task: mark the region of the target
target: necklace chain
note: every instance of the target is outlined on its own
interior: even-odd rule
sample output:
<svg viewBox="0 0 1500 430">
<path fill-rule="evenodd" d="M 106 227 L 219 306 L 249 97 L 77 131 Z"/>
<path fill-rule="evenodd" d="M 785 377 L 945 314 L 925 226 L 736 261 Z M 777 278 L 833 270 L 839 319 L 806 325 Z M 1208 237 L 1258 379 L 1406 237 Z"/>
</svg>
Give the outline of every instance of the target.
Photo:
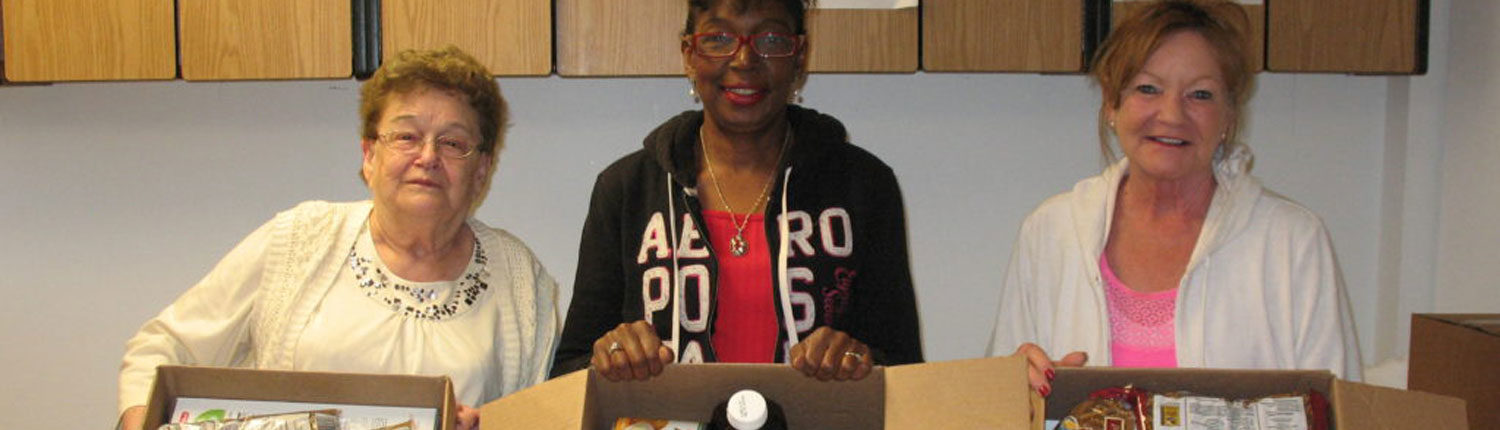
<svg viewBox="0 0 1500 430">
<path fill-rule="evenodd" d="M 736 230 L 735 236 L 730 240 L 730 251 L 735 256 L 744 256 L 747 252 L 747 245 L 743 236 L 743 231 L 748 225 L 750 218 L 768 199 L 770 186 L 775 182 L 775 167 L 768 177 L 760 193 L 742 221 L 736 218 L 735 211 L 730 204 L 727 196 L 723 191 L 713 166 L 701 125 L 698 131 L 700 143 L 710 177 L 721 203 L 728 212 L 732 223 Z M 779 168 L 791 139 L 791 127 L 788 125 L 775 166 Z"/>
</svg>

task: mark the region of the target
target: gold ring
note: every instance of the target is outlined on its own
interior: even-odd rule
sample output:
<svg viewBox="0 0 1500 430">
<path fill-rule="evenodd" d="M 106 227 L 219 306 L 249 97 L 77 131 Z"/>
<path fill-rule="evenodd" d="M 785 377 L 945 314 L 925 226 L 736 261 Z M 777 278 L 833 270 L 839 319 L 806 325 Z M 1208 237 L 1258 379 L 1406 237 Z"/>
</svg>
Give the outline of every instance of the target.
<svg viewBox="0 0 1500 430">
<path fill-rule="evenodd" d="M 612 341 L 607 349 L 607 353 L 612 353 L 623 349 L 621 345 L 618 341 Z"/>
<path fill-rule="evenodd" d="M 844 352 L 845 357 L 846 356 L 853 357 L 858 360 L 863 360 L 864 356 L 864 354 L 853 351 L 848 351 Z"/>
</svg>

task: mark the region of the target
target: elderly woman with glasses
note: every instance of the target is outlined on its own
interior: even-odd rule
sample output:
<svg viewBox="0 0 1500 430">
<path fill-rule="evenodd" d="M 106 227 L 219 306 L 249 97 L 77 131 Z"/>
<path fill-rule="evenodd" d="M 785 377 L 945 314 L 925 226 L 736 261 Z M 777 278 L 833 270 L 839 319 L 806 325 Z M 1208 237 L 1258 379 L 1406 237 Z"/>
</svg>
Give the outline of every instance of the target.
<svg viewBox="0 0 1500 430">
<path fill-rule="evenodd" d="M 459 402 L 459 427 L 476 428 L 478 414 L 472 407 L 545 380 L 556 337 L 555 283 L 524 244 L 508 232 L 488 226 L 470 217 L 486 195 L 503 141 L 508 109 L 491 74 L 471 56 L 451 47 L 443 50 L 402 52 L 381 67 L 361 89 L 361 173 L 373 200 L 347 203 L 307 202 L 281 213 L 246 237 L 203 279 L 145 325 L 128 341 L 120 376 L 119 397 L 123 428 L 139 428 L 157 365 L 176 364 L 342 372 L 443 375 L 452 377 Z"/>
<path fill-rule="evenodd" d="M 554 376 L 591 366 L 611 380 L 643 380 L 659 374 L 667 363 L 735 362 L 788 363 L 811 377 L 826 380 L 862 379 L 875 364 L 898 364 L 922 361 L 916 308 L 908 263 L 903 203 L 893 171 L 869 152 L 851 144 L 843 126 L 834 118 L 790 103 L 807 75 L 806 0 L 691 0 L 680 49 L 691 92 L 704 108 L 672 117 L 645 138 L 643 148 L 615 162 L 598 176 L 583 233 L 573 298 L 552 372 Z"/>
</svg>

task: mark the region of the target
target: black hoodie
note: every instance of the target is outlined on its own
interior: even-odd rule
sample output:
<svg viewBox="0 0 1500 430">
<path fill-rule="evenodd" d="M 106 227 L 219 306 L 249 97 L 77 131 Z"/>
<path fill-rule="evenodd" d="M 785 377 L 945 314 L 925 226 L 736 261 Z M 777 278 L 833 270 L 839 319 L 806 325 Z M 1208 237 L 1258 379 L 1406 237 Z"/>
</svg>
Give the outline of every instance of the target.
<svg viewBox="0 0 1500 430">
<path fill-rule="evenodd" d="M 837 329 L 870 346 L 876 364 L 891 365 L 922 361 L 917 309 L 909 270 L 903 202 L 893 171 L 869 152 L 848 143 L 844 126 L 832 117 L 793 105 L 787 111 L 794 137 L 764 210 L 766 234 L 770 249 L 774 298 L 779 334 L 776 362 L 784 362 L 791 346 L 822 325 Z M 716 307 L 733 305 L 713 300 L 718 267 L 708 242 L 696 189 L 700 165 L 695 154 L 703 112 L 690 110 L 669 120 L 646 137 L 643 148 L 613 163 L 598 176 L 582 235 L 573 297 L 552 371 L 553 377 L 589 366 L 594 341 L 621 323 L 647 319 L 682 363 L 716 361 L 711 341 Z M 778 228 L 783 215 L 787 220 L 787 232 Z M 681 311 L 679 321 L 674 322 L 674 310 Z"/>
</svg>

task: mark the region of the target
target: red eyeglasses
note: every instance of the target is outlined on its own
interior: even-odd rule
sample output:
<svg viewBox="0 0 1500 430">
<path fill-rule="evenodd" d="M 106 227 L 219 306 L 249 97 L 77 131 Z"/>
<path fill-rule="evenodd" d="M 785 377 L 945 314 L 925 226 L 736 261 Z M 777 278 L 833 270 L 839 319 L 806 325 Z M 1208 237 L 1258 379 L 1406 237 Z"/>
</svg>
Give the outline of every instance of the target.
<svg viewBox="0 0 1500 430">
<path fill-rule="evenodd" d="M 766 58 L 780 58 L 793 56 L 800 50 L 802 38 L 796 35 L 772 32 L 767 32 L 750 35 L 742 35 L 725 32 L 716 32 L 712 33 L 697 33 L 690 36 L 693 50 L 698 55 L 709 58 L 726 58 L 736 55 L 742 47 L 748 44 L 755 53 Z"/>
</svg>

